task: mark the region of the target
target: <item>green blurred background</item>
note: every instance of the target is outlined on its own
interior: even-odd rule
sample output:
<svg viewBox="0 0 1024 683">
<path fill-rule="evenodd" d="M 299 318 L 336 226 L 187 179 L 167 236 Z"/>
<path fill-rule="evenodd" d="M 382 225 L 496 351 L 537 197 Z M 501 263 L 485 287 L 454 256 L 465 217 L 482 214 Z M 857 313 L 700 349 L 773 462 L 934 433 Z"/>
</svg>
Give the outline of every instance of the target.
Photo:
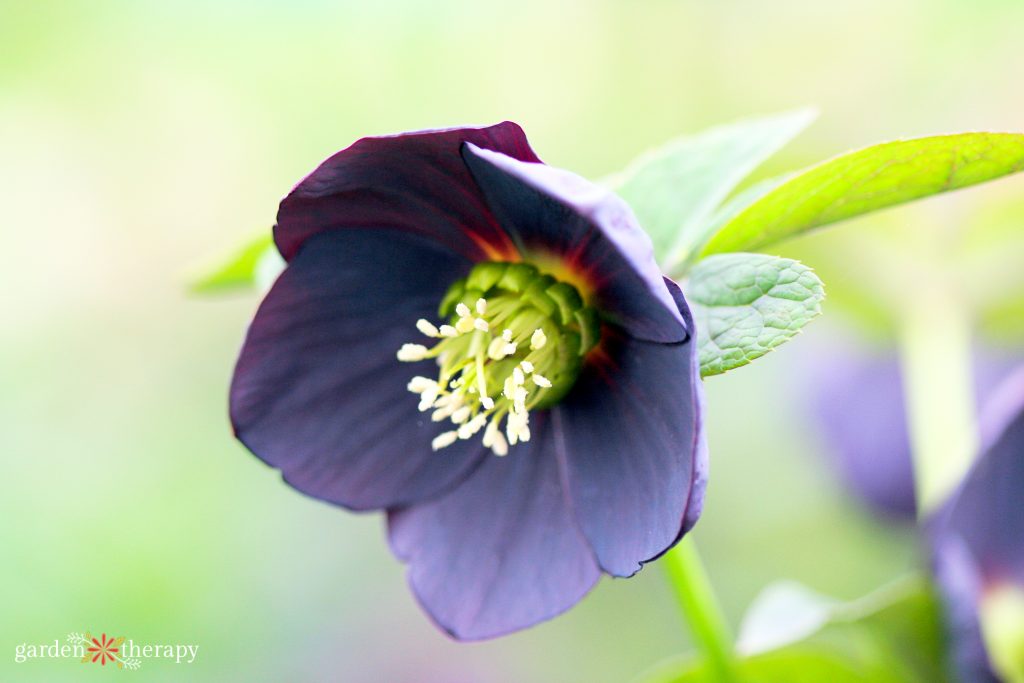
<svg viewBox="0 0 1024 683">
<path fill-rule="evenodd" d="M 657 659 L 690 647 L 658 565 L 629 580 L 605 580 L 581 605 L 555 621 L 491 643 L 453 644 L 427 622 L 405 586 L 402 567 L 388 554 L 378 515 L 355 515 L 303 497 L 234 443 L 226 416 L 226 386 L 256 295 L 196 300 L 184 294 L 188 273 L 272 224 L 279 198 L 320 160 L 362 135 L 510 119 L 521 123 L 544 160 L 598 179 L 647 148 L 714 123 L 816 103 L 823 118 L 763 171 L 780 172 L 883 139 L 960 130 L 1020 130 L 1024 119 L 1023 3 L 1010 0 L 834 0 L 829 2 L 534 0 L 514 2 L 197 1 L 0 0 L 0 196 L 3 214 L 3 320 L 0 326 L 0 507 L 1 681 L 59 681 L 118 675 L 150 681 L 624 682 Z M 840 597 L 857 597 L 914 564 L 917 551 L 913 534 L 872 517 L 845 496 L 824 465 L 819 442 L 781 396 L 802 349 L 801 338 L 754 365 L 707 382 L 713 470 L 705 516 L 694 533 L 733 624 L 759 589 L 778 578 L 793 578 Z M 845 248 L 851 236 L 977 222 L 998 231 L 1021 220 L 1021 181 L 1012 180 L 868 219 L 808 239 L 794 251 L 845 250 L 833 281 L 836 305 L 805 334 L 816 335 L 856 295 L 853 281 L 882 266 Z M 82 630 L 129 636 L 139 643 L 199 643 L 199 658 L 189 666 L 150 659 L 138 673 L 111 672 L 61 659 L 14 663 L 15 644 L 48 642 Z"/>
</svg>

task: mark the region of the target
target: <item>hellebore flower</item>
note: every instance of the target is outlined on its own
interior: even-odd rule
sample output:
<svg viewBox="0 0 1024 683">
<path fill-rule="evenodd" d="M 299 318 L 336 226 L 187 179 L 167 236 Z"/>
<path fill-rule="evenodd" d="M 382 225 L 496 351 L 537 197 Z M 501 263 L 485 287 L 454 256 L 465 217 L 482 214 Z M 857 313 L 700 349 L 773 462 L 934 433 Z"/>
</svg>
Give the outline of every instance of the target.
<svg viewBox="0 0 1024 683">
<path fill-rule="evenodd" d="M 844 486 L 871 509 L 894 519 L 913 521 L 917 512 L 912 459 L 904 405 L 904 395 L 898 355 L 894 350 L 874 350 L 845 336 L 815 346 L 812 342 L 800 358 L 797 379 L 801 402 L 826 443 L 828 455 Z"/>
<path fill-rule="evenodd" d="M 844 327 L 841 334 L 822 335 L 816 332 L 805 340 L 805 349 L 795 368 L 793 385 L 805 412 L 825 443 L 826 452 L 843 485 L 870 509 L 894 520 L 915 522 L 917 508 L 911 448 L 900 359 L 896 347 L 874 346 L 860 339 L 857 332 Z M 975 398 L 979 399 L 992 391 L 1019 360 L 1019 354 L 1000 353 L 991 348 L 977 347 L 973 360 Z"/>
<path fill-rule="evenodd" d="M 672 546 L 696 522 L 702 503 L 707 464 L 701 426 L 701 387 L 690 313 L 678 287 L 657 269 L 650 241 L 622 200 L 577 176 L 540 163 L 519 127 L 509 122 L 486 128 L 431 131 L 360 140 L 323 163 L 282 201 L 273 238 L 288 265 L 260 305 L 238 360 L 229 399 L 236 436 L 256 455 L 281 471 L 286 482 L 308 495 L 355 510 L 387 510 L 391 550 L 409 566 L 408 579 L 420 602 L 438 625 L 459 639 L 485 639 L 529 626 L 572 607 L 604 573 L 625 578 Z"/>
<path fill-rule="evenodd" d="M 944 599 L 954 664 L 963 680 L 973 683 L 988 681 L 1024 681 L 1024 367 L 1006 381 L 987 407 L 982 420 L 983 451 L 958 489 L 929 522 L 937 584 Z"/>
</svg>

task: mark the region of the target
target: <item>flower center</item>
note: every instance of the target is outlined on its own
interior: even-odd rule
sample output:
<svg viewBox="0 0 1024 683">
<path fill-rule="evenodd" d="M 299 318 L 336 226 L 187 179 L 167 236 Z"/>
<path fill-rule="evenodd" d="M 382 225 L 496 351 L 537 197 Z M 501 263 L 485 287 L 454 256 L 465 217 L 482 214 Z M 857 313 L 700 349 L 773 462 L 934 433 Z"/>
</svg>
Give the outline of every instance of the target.
<svg viewBox="0 0 1024 683">
<path fill-rule="evenodd" d="M 483 444 L 498 455 L 507 455 L 509 446 L 530 440 L 529 411 L 555 405 L 575 383 L 585 355 L 600 341 L 600 323 L 595 309 L 586 306 L 577 290 L 525 263 L 485 262 L 477 264 L 465 279 L 454 282 L 439 305 L 439 315 L 449 322 L 438 326 L 422 318 L 415 324 L 422 335 L 439 340 L 430 347 L 420 344 L 404 344 L 397 354 L 398 360 L 408 362 L 435 359 L 440 369 L 437 380 L 418 376 L 409 381 L 408 390 L 420 396 L 419 411 L 431 411 L 434 422 L 449 420 L 457 427 L 434 438 L 432 448 L 438 450 L 483 431 Z"/>
</svg>

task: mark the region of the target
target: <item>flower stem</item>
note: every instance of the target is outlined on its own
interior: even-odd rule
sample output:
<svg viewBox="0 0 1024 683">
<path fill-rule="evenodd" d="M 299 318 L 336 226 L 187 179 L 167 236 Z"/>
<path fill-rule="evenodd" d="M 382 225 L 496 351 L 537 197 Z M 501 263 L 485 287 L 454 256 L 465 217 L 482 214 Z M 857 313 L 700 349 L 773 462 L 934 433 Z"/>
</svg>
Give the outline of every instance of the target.
<svg viewBox="0 0 1024 683">
<path fill-rule="evenodd" d="M 978 442 L 972 381 L 971 329 L 967 307 L 951 289 L 936 282 L 915 292 L 913 302 L 904 307 L 901 334 L 901 357 L 908 423 L 914 462 L 915 480 L 919 517 L 925 517 L 946 499 L 970 467 Z"/>
<path fill-rule="evenodd" d="M 692 538 L 688 535 L 666 554 L 662 562 L 665 567 L 679 606 L 696 642 L 714 676 L 713 680 L 722 683 L 732 683 L 738 680 L 734 658 L 731 634 Z"/>
</svg>

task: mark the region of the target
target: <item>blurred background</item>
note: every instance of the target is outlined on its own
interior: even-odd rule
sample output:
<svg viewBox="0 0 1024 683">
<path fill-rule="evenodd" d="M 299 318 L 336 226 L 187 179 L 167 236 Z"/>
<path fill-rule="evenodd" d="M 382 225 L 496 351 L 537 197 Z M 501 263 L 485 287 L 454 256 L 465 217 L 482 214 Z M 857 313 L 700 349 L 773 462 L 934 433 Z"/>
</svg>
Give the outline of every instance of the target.
<svg viewBox="0 0 1024 683">
<path fill-rule="evenodd" d="M 132 676 L 149 681 L 541 682 L 625 681 L 656 660 L 690 647 L 657 564 L 628 581 L 605 579 L 584 603 L 557 620 L 498 641 L 454 644 L 430 625 L 405 586 L 402 566 L 389 556 L 378 515 L 354 515 L 299 495 L 233 441 L 226 415 L 226 390 L 236 352 L 257 296 L 196 299 L 184 293 L 189 274 L 272 224 L 279 198 L 320 160 L 363 135 L 511 119 L 521 123 L 542 159 L 596 179 L 615 171 L 644 149 L 715 123 L 812 104 L 821 107 L 821 120 L 763 169 L 761 176 L 794 169 L 850 148 L 899 137 L 965 130 L 1022 130 L 1024 53 L 1020 48 L 1024 4 L 1011 0 L 834 0 L 830 2 L 539 0 L 510 2 L 297 0 L 292 2 L 0 0 L 0 199 L 3 243 L 0 342 L 0 537 L 1 681 L 80 681 L 83 668 L 68 659 L 12 663 L 15 644 L 53 642 L 71 631 L 104 631 L 146 643 L 199 643 L 199 658 L 191 666 L 151 660 Z M 733 625 L 757 591 L 773 580 L 791 577 L 842 599 L 859 596 L 918 562 L 913 529 L 870 513 L 848 494 L 829 468 L 828 446 L 789 393 L 808 349 L 857 327 L 884 347 L 892 329 L 883 294 L 858 285 L 889 267 L 880 245 L 941 244 L 995 290 L 1013 291 L 986 259 L 1008 258 L 988 240 L 1024 221 L 1023 180 L 1012 179 L 847 224 L 772 251 L 798 255 L 819 270 L 833 298 L 803 336 L 753 365 L 707 382 L 713 470 L 705 515 L 694 533 Z M 979 341 L 1013 356 L 1023 318 L 1012 297 L 977 313 Z"/>
</svg>

